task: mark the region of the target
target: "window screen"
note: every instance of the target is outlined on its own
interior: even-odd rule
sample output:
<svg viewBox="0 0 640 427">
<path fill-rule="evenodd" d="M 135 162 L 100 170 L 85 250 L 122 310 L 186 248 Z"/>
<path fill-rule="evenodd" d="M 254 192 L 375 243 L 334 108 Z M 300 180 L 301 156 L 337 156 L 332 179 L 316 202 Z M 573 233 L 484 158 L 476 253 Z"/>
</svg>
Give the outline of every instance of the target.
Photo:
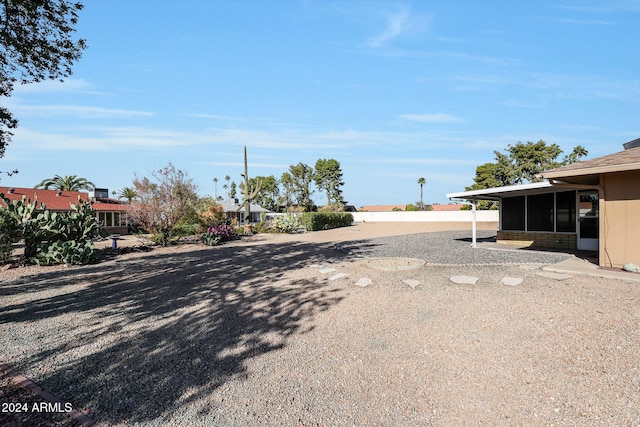
<svg viewBox="0 0 640 427">
<path fill-rule="evenodd" d="M 502 230 L 525 230 L 525 199 L 524 195 L 519 197 L 510 197 L 501 199 L 502 211 Z"/>
<path fill-rule="evenodd" d="M 576 232 L 576 191 L 568 191 L 566 192 L 560 192 L 556 193 L 556 232 Z"/>
<path fill-rule="evenodd" d="M 554 231 L 554 193 L 548 193 L 546 194 L 532 195 L 528 196 L 527 213 L 527 231 Z"/>
</svg>

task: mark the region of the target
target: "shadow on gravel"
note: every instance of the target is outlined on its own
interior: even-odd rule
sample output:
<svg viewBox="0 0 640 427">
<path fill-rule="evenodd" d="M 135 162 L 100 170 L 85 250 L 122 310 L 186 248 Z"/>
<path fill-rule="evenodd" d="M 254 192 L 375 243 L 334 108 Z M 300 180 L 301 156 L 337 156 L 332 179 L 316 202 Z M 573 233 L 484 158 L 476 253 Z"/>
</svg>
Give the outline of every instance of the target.
<svg viewBox="0 0 640 427">
<path fill-rule="evenodd" d="M 139 257 L 66 271 L 56 271 L 20 279 L 23 289 L 59 287 L 90 282 L 79 290 L 43 297 L 37 294 L 22 303 L 1 307 L 0 328 L 9 328 L 14 324 L 54 318 L 59 315 L 92 312 L 85 332 L 49 330 L 59 336 L 56 346 L 22 358 L 16 368 L 23 369 L 36 366 L 47 371 L 52 357 L 62 358 L 69 351 L 83 355 L 64 366 L 56 366 L 37 381 L 45 388 L 79 408 L 90 408 L 89 416 L 99 423 L 131 423 L 162 419 L 163 414 L 172 414 L 181 406 L 197 401 L 232 379 L 242 379 L 248 375 L 245 364 L 249 359 L 286 347 L 289 336 L 310 332 L 315 315 L 342 301 L 343 297 L 320 279 L 286 280 L 286 272 L 339 255 L 330 245 L 302 243 L 283 243 L 257 246 L 223 246 L 176 253 L 150 253 Z"/>
</svg>

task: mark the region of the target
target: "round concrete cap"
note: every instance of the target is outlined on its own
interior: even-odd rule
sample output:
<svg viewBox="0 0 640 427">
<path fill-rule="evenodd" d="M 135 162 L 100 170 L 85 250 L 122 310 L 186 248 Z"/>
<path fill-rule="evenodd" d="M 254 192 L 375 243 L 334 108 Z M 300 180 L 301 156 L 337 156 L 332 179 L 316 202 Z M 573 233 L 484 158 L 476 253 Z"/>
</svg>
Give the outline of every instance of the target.
<svg viewBox="0 0 640 427">
<path fill-rule="evenodd" d="M 366 265 L 370 267 L 378 270 L 389 271 L 394 271 L 411 270 L 418 269 L 424 266 L 426 262 L 424 260 L 412 258 L 377 258 L 366 261 Z"/>
</svg>

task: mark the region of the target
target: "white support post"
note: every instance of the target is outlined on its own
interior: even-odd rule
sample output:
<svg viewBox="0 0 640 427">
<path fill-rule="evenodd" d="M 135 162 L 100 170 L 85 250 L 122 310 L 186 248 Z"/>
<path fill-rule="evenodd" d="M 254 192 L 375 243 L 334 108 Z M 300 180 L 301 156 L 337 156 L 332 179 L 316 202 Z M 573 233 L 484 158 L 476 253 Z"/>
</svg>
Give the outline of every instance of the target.
<svg viewBox="0 0 640 427">
<path fill-rule="evenodd" d="M 472 208 L 472 242 L 471 246 L 472 248 L 476 248 L 477 238 L 477 232 L 476 211 L 476 200 L 474 196 L 472 204 L 471 202 Z"/>
</svg>

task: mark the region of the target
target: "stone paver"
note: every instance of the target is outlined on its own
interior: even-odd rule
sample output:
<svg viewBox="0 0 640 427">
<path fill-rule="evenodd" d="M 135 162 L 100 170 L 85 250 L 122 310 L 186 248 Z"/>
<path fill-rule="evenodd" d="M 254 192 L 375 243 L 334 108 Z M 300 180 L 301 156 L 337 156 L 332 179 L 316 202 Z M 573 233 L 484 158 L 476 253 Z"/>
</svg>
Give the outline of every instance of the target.
<svg viewBox="0 0 640 427">
<path fill-rule="evenodd" d="M 573 277 L 573 275 L 559 273 L 544 271 L 536 273 L 537 277 L 538 276 L 555 280 L 561 281 L 569 279 Z"/>
<path fill-rule="evenodd" d="M 476 284 L 479 279 L 479 278 L 471 276 L 461 275 L 457 275 L 455 276 L 451 276 L 450 279 L 451 282 L 458 284 L 472 285 L 476 285 Z"/>
<path fill-rule="evenodd" d="M 421 284 L 421 282 L 420 280 L 412 279 L 406 279 L 401 281 L 413 289 L 416 289 L 417 286 Z"/>
<path fill-rule="evenodd" d="M 363 288 L 368 286 L 372 284 L 372 279 L 366 277 L 362 277 L 364 278 L 360 278 L 357 282 L 354 283 L 355 286 L 363 287 Z"/>
<path fill-rule="evenodd" d="M 502 284 L 509 286 L 516 286 L 520 285 L 523 281 L 523 278 L 509 277 L 503 277 L 501 281 Z"/>
<path fill-rule="evenodd" d="M 341 279 L 349 276 L 348 274 L 344 273 L 338 273 L 329 277 L 328 280 L 333 281 Z"/>
<path fill-rule="evenodd" d="M 322 274 L 324 274 L 331 273 L 337 271 L 335 268 L 323 268 L 318 271 Z"/>
</svg>

